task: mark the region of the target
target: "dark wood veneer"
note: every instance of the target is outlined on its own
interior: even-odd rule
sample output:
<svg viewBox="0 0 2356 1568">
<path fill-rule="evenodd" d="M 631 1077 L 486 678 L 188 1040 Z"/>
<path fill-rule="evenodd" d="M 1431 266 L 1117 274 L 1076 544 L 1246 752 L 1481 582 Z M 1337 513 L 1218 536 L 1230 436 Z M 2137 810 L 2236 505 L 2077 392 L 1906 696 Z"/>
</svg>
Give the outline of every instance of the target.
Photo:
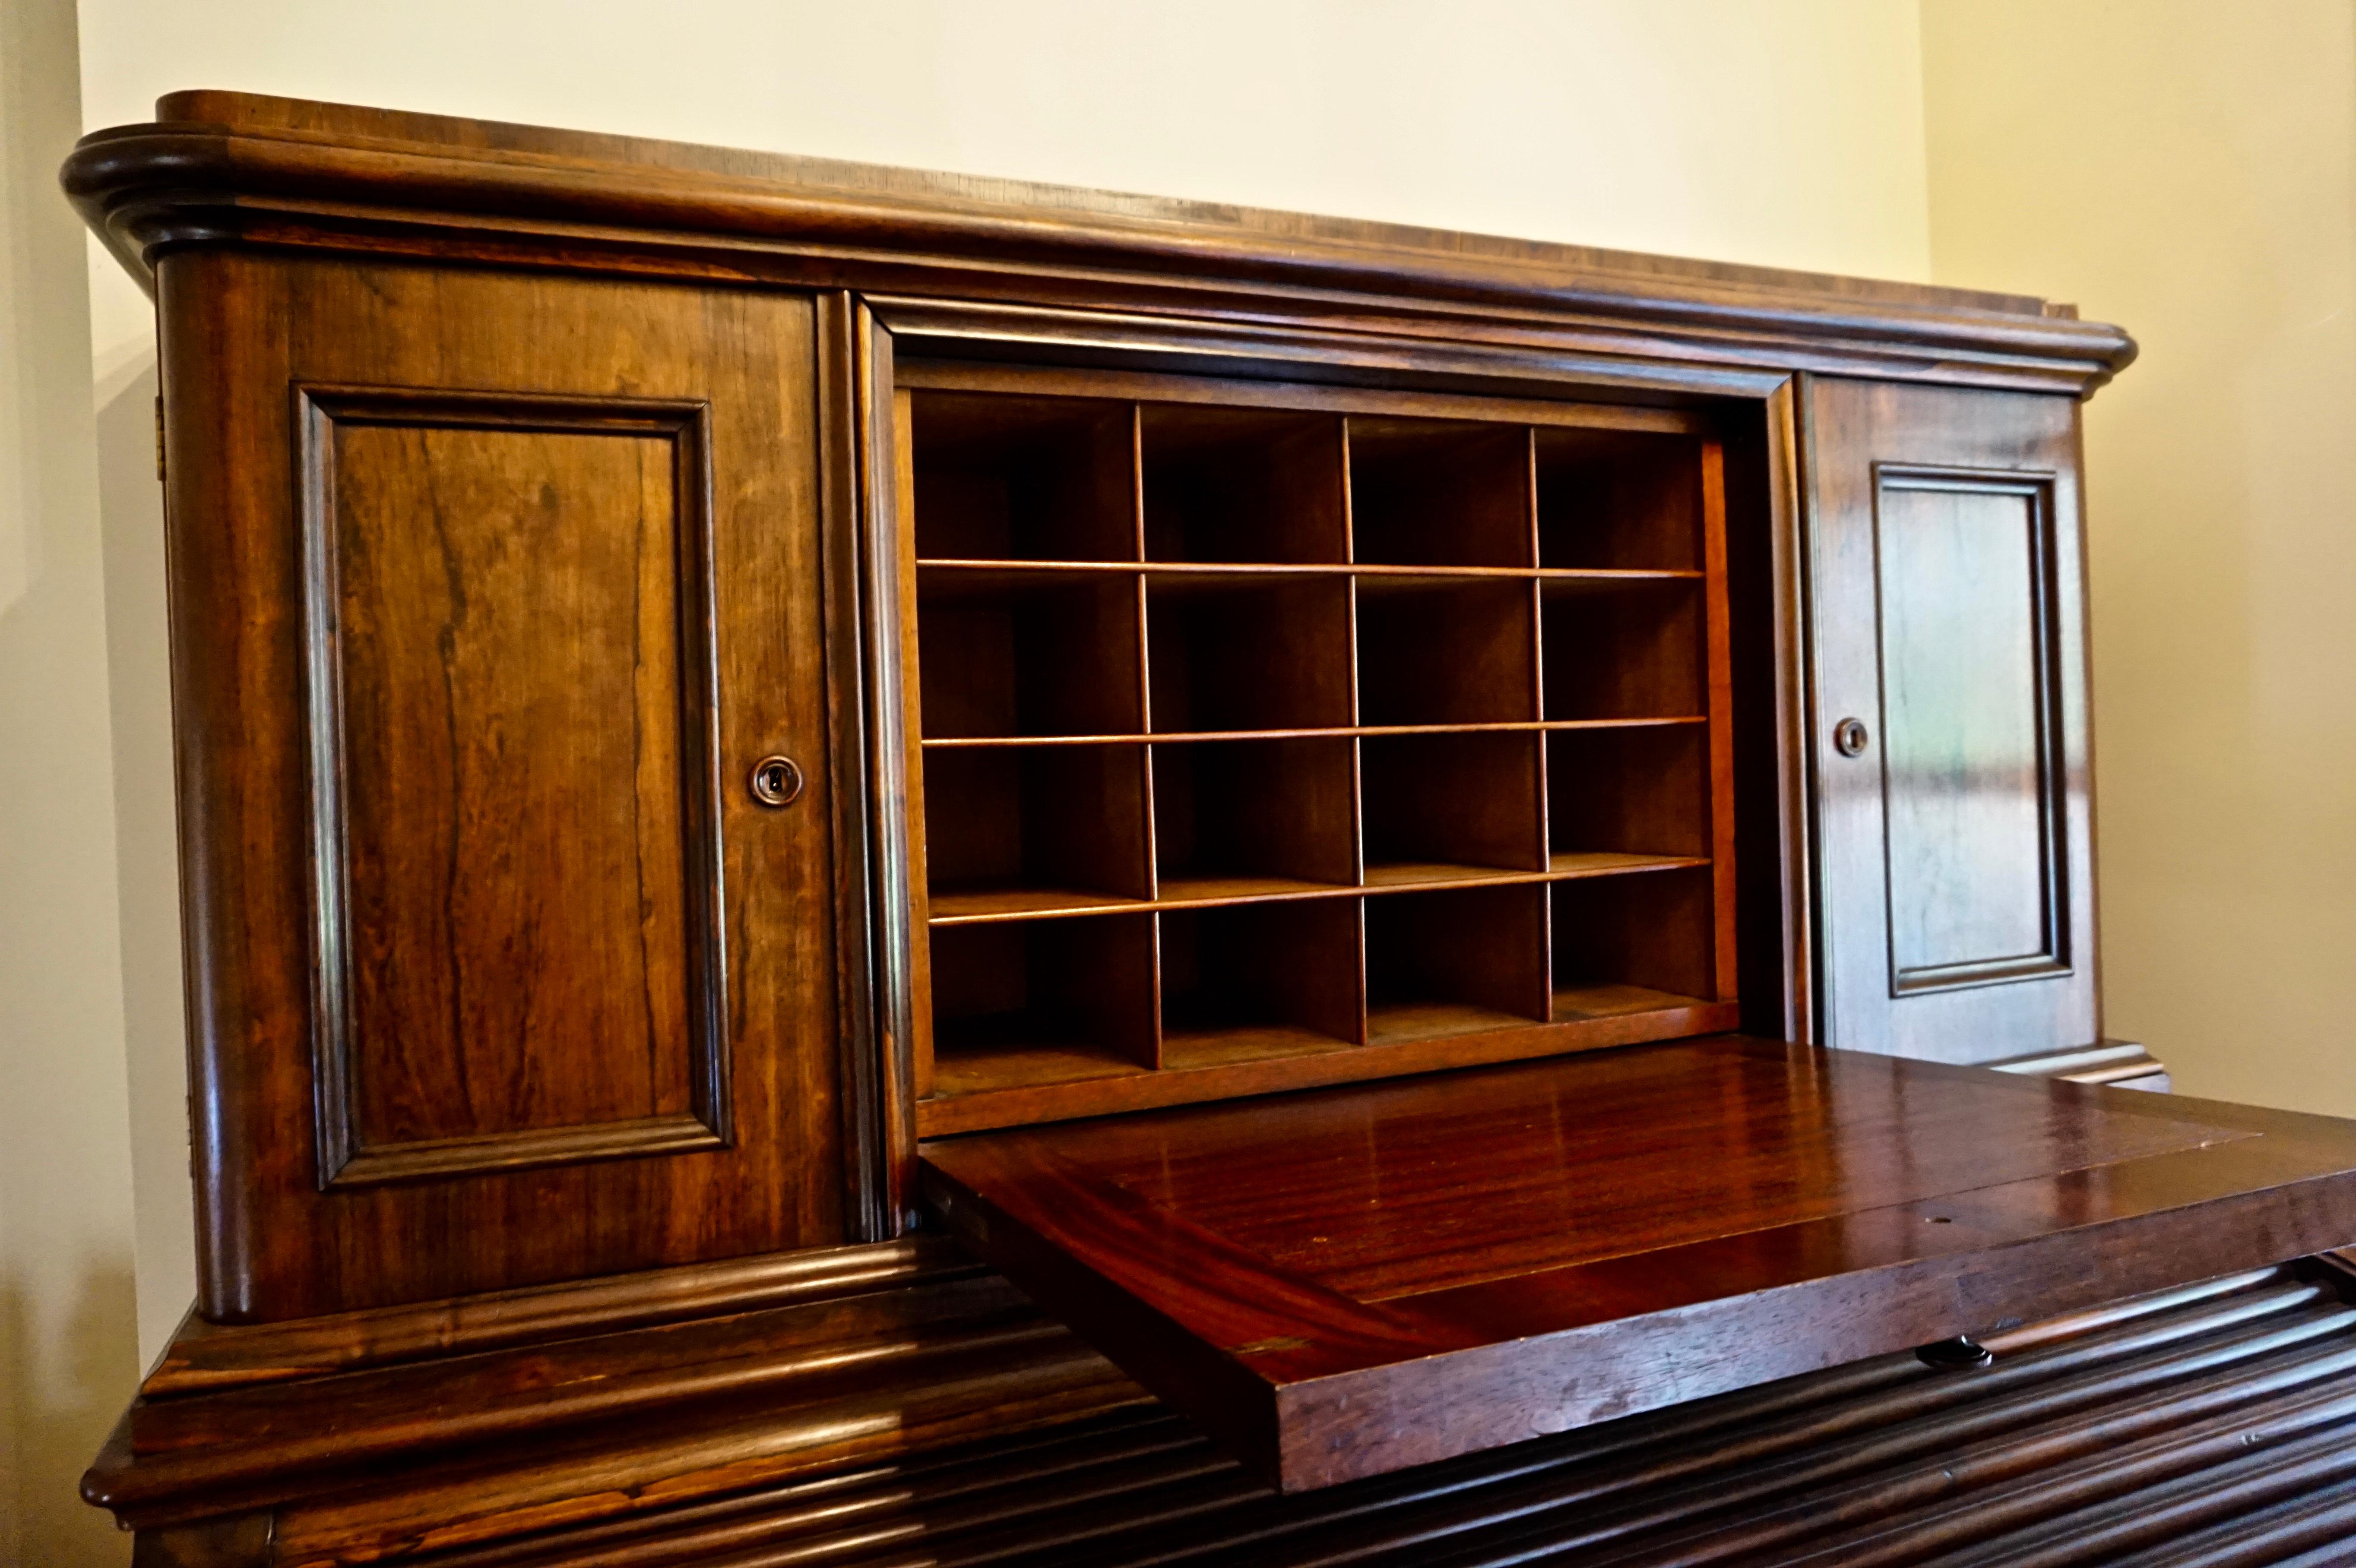
<svg viewBox="0 0 2356 1568">
<path fill-rule="evenodd" d="M 182 841 L 186 848 L 203 1312 L 220 1320 L 283 1317 L 843 1240 L 847 1187 L 837 1062 L 835 781 L 829 739 L 813 301 L 805 297 L 209 251 L 168 258 L 161 293 Z M 757 805 L 742 783 L 754 760 L 780 750 L 801 759 L 809 787 L 790 809 Z M 536 323 L 519 342 L 480 325 L 507 318 Z"/>
<path fill-rule="evenodd" d="M 924 1144 L 924 1188 L 958 1236 L 1287 1491 L 1369 1476 L 1959 1334 L 1989 1335 L 2028 1317 L 2090 1307 L 2106 1291 L 2151 1287 L 2331 1244 L 2356 1194 L 2356 1131 L 2338 1122 L 1732 1038 Z"/>
</svg>

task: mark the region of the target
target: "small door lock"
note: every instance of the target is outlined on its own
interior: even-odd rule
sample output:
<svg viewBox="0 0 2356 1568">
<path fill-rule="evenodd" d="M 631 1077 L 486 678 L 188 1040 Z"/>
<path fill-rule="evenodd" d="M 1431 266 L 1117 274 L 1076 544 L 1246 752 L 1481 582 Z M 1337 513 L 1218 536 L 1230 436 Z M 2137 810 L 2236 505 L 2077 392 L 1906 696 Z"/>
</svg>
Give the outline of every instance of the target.
<svg viewBox="0 0 2356 1568">
<path fill-rule="evenodd" d="M 750 777 L 750 790 L 755 800 L 766 806 L 781 807 L 790 805 L 801 794 L 804 787 L 804 775 L 796 763 L 784 755 L 770 755 L 754 764 Z"/>
<path fill-rule="evenodd" d="M 1869 741 L 1869 732 L 1865 723 L 1858 718 L 1850 717 L 1840 720 L 1834 729 L 1833 737 L 1835 747 L 1843 756 L 1854 758 L 1863 754 Z"/>
</svg>

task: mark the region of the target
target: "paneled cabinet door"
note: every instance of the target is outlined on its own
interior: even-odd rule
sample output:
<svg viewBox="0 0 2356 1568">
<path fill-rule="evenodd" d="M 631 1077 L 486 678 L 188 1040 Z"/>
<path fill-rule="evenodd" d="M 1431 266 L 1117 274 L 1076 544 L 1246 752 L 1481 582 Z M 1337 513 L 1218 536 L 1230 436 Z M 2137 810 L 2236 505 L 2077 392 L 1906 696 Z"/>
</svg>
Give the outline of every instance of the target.
<svg viewBox="0 0 2356 1568">
<path fill-rule="evenodd" d="M 215 1317 L 278 1318 L 842 1240 L 844 1232 L 825 641 L 820 589 L 817 305 L 805 295 L 198 251 L 163 263 L 177 691 L 189 938 L 204 1310 Z"/>
<path fill-rule="evenodd" d="M 2091 1043 L 2097 1032 L 2091 867 L 2077 402 L 2065 397 L 1946 389 L 1812 378 L 1804 402 L 1816 686 L 1812 756 L 1819 794 L 1822 970 L 1826 1044 L 1953 1062 L 1986 1061 Z"/>
</svg>

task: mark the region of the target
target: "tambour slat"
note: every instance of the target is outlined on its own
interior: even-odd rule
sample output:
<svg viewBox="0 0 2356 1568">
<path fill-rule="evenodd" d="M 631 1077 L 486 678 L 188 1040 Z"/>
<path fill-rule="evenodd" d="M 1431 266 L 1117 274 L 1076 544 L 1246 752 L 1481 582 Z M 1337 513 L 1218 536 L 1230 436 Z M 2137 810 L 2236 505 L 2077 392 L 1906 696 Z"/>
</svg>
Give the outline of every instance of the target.
<svg viewBox="0 0 2356 1568">
<path fill-rule="evenodd" d="M 1542 1562 L 1569 1568 L 1846 1568 L 1932 1563 L 1945 1568 L 2026 1568 L 2098 1563 L 2231 1565 L 2345 1561 L 2335 1542 L 2356 1530 L 2356 1309 L 2294 1271 L 2271 1269 L 2117 1304 L 1997 1336 L 1997 1363 L 1978 1372 L 1936 1372 L 1911 1356 L 1890 1357 L 1531 1444 L 1290 1499 L 1270 1494 L 1162 1407 L 1150 1406 L 645 1519 L 487 1550 L 416 1558 L 433 1568 L 1495 1568 Z"/>
</svg>

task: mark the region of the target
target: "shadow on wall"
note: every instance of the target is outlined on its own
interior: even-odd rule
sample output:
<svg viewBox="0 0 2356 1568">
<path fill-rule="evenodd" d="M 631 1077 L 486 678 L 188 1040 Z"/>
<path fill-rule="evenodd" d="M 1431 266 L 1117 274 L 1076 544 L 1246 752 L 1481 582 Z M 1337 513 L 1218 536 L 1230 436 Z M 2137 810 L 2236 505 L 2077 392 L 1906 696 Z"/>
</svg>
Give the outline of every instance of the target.
<svg viewBox="0 0 2356 1568">
<path fill-rule="evenodd" d="M 72 1291 L 70 1307 L 59 1322 L 40 1322 L 33 1292 L 15 1279 L 0 1280 L 0 1409 L 13 1413 L 18 1447 L 14 1458 L 18 1551 L 27 1568 L 119 1568 L 129 1557 L 129 1544 L 108 1516 L 80 1501 L 79 1478 L 108 1435 L 123 1403 L 121 1371 L 128 1349 L 129 1305 L 135 1285 L 128 1269 L 102 1266 L 87 1270 Z"/>
<path fill-rule="evenodd" d="M 96 396 L 99 499 L 102 544 L 116 838 L 116 864 L 142 1364 L 158 1355 L 194 1297 L 194 1219 L 189 1159 L 165 564 L 166 542 L 155 443 L 156 369 L 152 347 L 102 374 Z"/>
</svg>

